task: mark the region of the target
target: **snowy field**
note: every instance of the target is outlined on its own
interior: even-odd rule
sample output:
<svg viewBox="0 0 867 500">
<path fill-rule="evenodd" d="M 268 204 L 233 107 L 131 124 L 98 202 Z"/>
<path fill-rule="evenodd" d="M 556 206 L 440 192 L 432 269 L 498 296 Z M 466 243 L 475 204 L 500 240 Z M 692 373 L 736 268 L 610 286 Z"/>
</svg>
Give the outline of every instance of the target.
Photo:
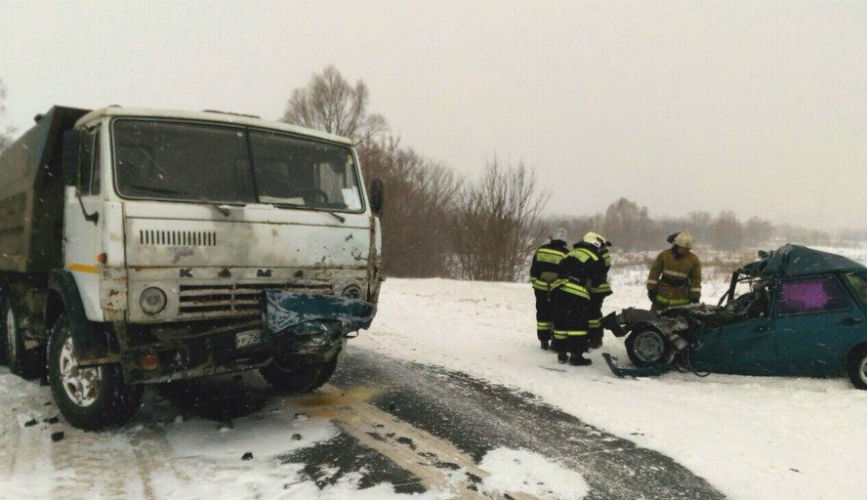
<svg viewBox="0 0 867 500">
<path fill-rule="evenodd" d="M 668 455 L 732 499 L 832 499 L 867 498 L 867 391 L 855 390 L 847 379 L 774 378 L 670 373 L 658 378 L 619 379 L 611 374 L 601 357 L 603 351 L 627 360 L 622 340 L 606 334 L 604 347 L 589 354 L 594 364 L 586 367 L 558 366 L 554 354 L 540 350 L 536 339 L 533 297 L 529 284 L 387 279 L 382 290 L 379 313 L 372 328 L 349 342 L 348 349 L 363 348 L 396 358 L 444 367 L 538 396 L 540 400 L 612 434 Z M 180 417 L 170 403 L 150 398 L 137 418 L 122 429 L 89 434 L 48 419 L 56 414 L 48 388 L 13 376 L 0 367 L 0 499 L 27 498 L 451 498 L 450 492 L 433 490 L 418 494 L 399 494 L 388 482 L 366 488 L 355 473 L 323 487 L 302 472 L 304 465 L 284 458 L 292 452 L 327 442 L 342 431 L 326 417 L 310 414 L 304 398 L 271 397 L 257 410 L 224 425 L 212 420 Z M 538 497 L 577 498 L 587 492 L 582 476 L 527 450 L 498 448 L 477 464 L 489 473 L 479 491 L 493 498 L 526 484 L 547 483 L 548 489 L 527 492 Z M 645 269 L 640 266 L 619 266 L 615 252 L 611 280 L 615 294 L 605 302 L 605 312 L 630 306 L 649 306 L 644 289 Z M 704 286 L 704 300 L 715 303 L 726 287 L 727 273 L 720 272 Z M 867 262 L 867 248 L 840 251 L 861 262 Z M 49 435 L 63 430 L 65 439 L 52 443 Z M 248 451 L 254 454 L 252 460 L 239 460 Z"/>
<path fill-rule="evenodd" d="M 619 379 L 611 374 L 600 353 L 607 352 L 627 361 L 623 341 L 606 332 L 603 348 L 589 354 L 594 363 L 588 367 L 568 367 L 565 373 L 549 370 L 558 366 L 554 355 L 540 350 L 535 335 L 534 301 L 530 286 L 523 284 L 391 279 L 384 284 L 380 311 L 373 328 L 353 342 L 391 356 L 444 366 L 539 395 L 545 401 L 596 426 L 672 457 L 730 497 L 739 499 L 822 498 L 867 498 L 867 391 L 854 390 L 847 378 L 827 379 L 716 375 L 700 378 L 692 374 L 670 373 L 659 378 Z M 604 313 L 630 306 L 649 307 L 644 285 L 646 270 L 636 266 L 618 270 L 616 252 L 610 278 L 615 294 L 604 303 Z M 703 301 L 715 303 L 727 287 L 728 270 L 703 286 Z M 830 249 L 863 263 L 867 263 L 867 250 L 861 249 Z"/>
</svg>

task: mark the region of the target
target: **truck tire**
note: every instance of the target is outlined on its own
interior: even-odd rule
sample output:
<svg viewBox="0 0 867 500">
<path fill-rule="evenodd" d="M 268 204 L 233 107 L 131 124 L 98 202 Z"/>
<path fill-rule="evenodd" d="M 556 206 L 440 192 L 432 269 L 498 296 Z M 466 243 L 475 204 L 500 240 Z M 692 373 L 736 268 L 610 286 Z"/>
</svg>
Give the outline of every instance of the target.
<svg viewBox="0 0 867 500">
<path fill-rule="evenodd" d="M 671 344 L 658 329 L 648 326 L 641 326 L 633 331 L 627 338 L 625 342 L 627 353 L 633 365 L 640 368 L 664 364 L 670 361 L 672 350 Z"/>
<path fill-rule="evenodd" d="M 4 365 L 8 364 L 7 350 L 7 343 L 8 343 L 6 331 L 5 320 L 6 315 L 5 310 L 6 299 L 1 287 L 0 290 L 0 365 Z"/>
<path fill-rule="evenodd" d="M 73 345 L 71 327 L 65 313 L 60 315 L 51 329 L 48 347 L 48 372 L 50 385 L 55 403 L 70 424 L 81 429 L 96 430 L 125 423 L 137 412 L 142 402 L 143 385 L 126 385 L 123 380 L 120 366 L 116 363 L 78 369 L 76 355 Z"/>
<path fill-rule="evenodd" d="M 855 387 L 862 390 L 867 390 L 867 346 L 862 345 L 854 350 L 853 351 L 848 358 L 847 371 L 850 380 Z"/>
<path fill-rule="evenodd" d="M 272 388 L 281 393 L 305 393 L 310 392 L 324 385 L 335 371 L 338 357 L 336 355 L 332 360 L 322 363 L 295 365 L 284 365 L 276 358 L 269 364 L 259 369 L 261 375 Z"/>
<path fill-rule="evenodd" d="M 12 373 L 28 379 L 37 377 L 40 373 L 40 362 L 39 349 L 34 349 L 30 351 L 25 351 L 17 315 L 8 296 L 0 297 L 0 331 L 2 338 L 3 358 L 8 365 Z"/>
</svg>

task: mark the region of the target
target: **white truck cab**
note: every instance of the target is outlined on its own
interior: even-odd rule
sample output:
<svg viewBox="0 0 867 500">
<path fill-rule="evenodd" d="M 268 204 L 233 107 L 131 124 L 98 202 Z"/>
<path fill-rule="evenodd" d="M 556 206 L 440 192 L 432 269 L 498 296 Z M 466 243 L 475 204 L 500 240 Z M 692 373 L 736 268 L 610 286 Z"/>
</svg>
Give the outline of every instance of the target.
<svg viewBox="0 0 867 500">
<path fill-rule="evenodd" d="M 92 429 L 131 417 L 140 402 L 141 384 L 256 368 L 278 389 L 305 391 L 322 385 L 332 373 L 347 332 L 368 327 L 374 308 L 360 312 L 358 304 L 376 304 L 380 280 L 380 224 L 381 184 L 375 182 L 373 207 L 366 193 L 356 153 L 349 139 L 246 115 L 111 107 L 90 111 L 53 107 L 34 127 L 0 156 L 0 206 L 13 214 L 0 220 L 0 311 L 5 315 L 2 350 L 15 372 L 31 374 L 47 363 L 47 375 L 61 411 L 75 425 Z M 279 292 L 271 303 L 306 327 L 276 333 L 267 328 L 265 292 Z M 69 376 L 72 365 L 79 376 Z"/>
</svg>

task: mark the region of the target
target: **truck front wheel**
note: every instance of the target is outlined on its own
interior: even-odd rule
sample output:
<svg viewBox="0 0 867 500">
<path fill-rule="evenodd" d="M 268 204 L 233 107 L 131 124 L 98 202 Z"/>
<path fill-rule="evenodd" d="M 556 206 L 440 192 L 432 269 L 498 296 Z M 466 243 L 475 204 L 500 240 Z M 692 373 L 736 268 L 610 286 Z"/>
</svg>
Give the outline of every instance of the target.
<svg viewBox="0 0 867 500">
<path fill-rule="evenodd" d="M 324 385 L 335 371 L 338 359 L 336 354 L 332 359 L 323 363 L 291 364 L 283 362 L 276 358 L 268 365 L 260 369 L 261 374 L 271 387 L 280 392 L 291 393 L 303 393 L 310 392 Z"/>
<path fill-rule="evenodd" d="M 69 423 L 76 427 L 89 430 L 95 430 L 127 422 L 138 410 L 142 401 L 143 389 L 142 385 L 125 385 L 119 364 L 110 364 L 88 367 L 79 367 L 78 358 L 74 348 L 70 325 L 66 315 L 62 314 L 51 328 L 48 351 L 48 362 L 49 380 L 56 405 Z"/>
</svg>

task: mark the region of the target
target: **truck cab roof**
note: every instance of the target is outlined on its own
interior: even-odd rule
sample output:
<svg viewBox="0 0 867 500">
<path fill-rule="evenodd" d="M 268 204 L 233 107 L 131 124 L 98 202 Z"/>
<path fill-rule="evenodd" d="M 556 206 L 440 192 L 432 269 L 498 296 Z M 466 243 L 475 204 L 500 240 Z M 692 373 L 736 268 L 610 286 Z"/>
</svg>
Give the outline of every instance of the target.
<svg viewBox="0 0 867 500">
<path fill-rule="evenodd" d="M 76 126 L 104 117 L 147 117 L 167 119 L 178 119 L 221 123 L 278 130 L 293 134 L 316 138 L 328 141 L 349 145 L 353 144 L 352 140 L 344 137 L 303 127 L 275 121 L 265 120 L 255 116 L 217 111 L 188 111 L 145 108 L 130 108 L 118 106 L 110 106 L 89 111 L 76 122 Z"/>
</svg>

